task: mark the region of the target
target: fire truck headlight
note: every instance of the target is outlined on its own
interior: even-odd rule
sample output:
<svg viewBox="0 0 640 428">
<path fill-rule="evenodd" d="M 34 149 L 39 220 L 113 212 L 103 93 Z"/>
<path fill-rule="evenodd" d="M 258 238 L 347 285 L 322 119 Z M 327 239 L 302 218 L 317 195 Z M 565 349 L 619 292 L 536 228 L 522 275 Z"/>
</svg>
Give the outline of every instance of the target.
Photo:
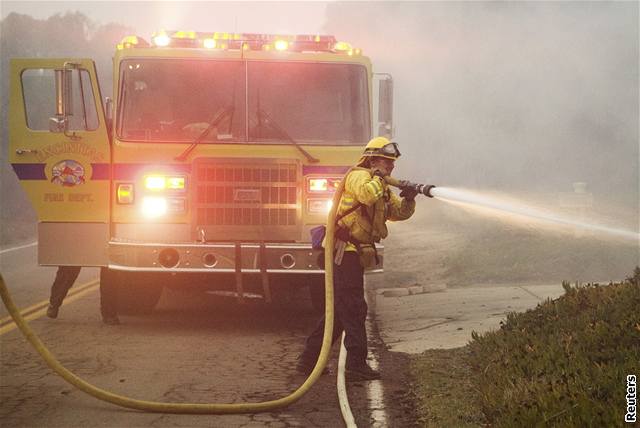
<svg viewBox="0 0 640 428">
<path fill-rule="evenodd" d="M 274 42 L 274 46 L 276 50 L 281 51 L 285 51 L 287 50 L 289 46 L 289 42 L 285 40 L 279 39 Z"/>
<path fill-rule="evenodd" d="M 328 187 L 328 180 L 325 178 L 312 178 L 310 179 L 309 180 L 309 191 L 327 191 Z"/>
<path fill-rule="evenodd" d="M 308 179 L 308 192 L 335 192 L 339 185 L 341 179 L 336 177 L 321 178 L 313 177 Z"/>
<path fill-rule="evenodd" d="M 145 188 L 149 190 L 164 190 L 166 187 L 166 178 L 163 176 L 146 176 L 144 180 Z"/>
<path fill-rule="evenodd" d="M 333 201 L 330 199 L 309 199 L 307 207 L 310 213 L 323 214 L 328 214 L 332 207 Z"/>
<path fill-rule="evenodd" d="M 185 187 L 185 176 L 172 176 L 154 175 L 144 176 L 144 186 L 147 190 L 156 191 L 170 190 L 171 191 L 184 191 Z"/>
<path fill-rule="evenodd" d="M 168 204 L 166 198 L 162 197 L 144 197 L 142 201 L 142 205 L 141 207 L 143 215 L 148 218 L 157 218 L 162 216 L 166 214 L 168 209 Z"/>
<path fill-rule="evenodd" d="M 166 181 L 167 185 L 167 188 L 171 190 L 184 190 L 185 186 L 185 177 L 181 176 L 174 176 L 170 177 L 167 177 Z"/>
</svg>

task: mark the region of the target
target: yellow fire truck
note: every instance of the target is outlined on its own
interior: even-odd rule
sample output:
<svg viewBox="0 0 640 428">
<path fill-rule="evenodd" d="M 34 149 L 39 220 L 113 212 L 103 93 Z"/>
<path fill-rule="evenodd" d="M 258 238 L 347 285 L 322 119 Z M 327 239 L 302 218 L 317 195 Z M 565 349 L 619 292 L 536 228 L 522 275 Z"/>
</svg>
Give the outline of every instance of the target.
<svg viewBox="0 0 640 428">
<path fill-rule="evenodd" d="M 174 288 L 204 287 L 233 295 L 240 299 L 259 296 L 268 301 L 280 292 L 309 285 L 314 303 L 323 301 L 323 270 L 310 243 L 310 229 L 325 222 L 332 196 L 343 174 L 355 163 L 372 134 L 388 134 L 391 129 L 392 83 L 389 75 L 373 75 L 370 60 L 358 50 L 332 36 L 205 33 L 182 31 L 159 31 L 150 40 L 128 35 L 117 47 L 113 61 L 113 96 L 102 101 L 95 65 L 90 59 L 13 59 L 11 63 L 10 126 L 10 161 L 38 216 L 39 264 L 108 267 L 110 280 L 117 281 L 120 309 L 124 312 L 145 312 L 154 309 L 164 285 Z"/>
</svg>

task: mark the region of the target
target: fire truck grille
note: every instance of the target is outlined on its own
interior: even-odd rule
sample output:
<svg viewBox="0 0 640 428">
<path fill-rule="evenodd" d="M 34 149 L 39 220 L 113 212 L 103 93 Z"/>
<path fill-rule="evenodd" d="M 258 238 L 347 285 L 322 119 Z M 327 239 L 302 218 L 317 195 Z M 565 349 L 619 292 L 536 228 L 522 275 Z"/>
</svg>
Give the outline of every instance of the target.
<svg viewBox="0 0 640 428">
<path fill-rule="evenodd" d="M 296 226 L 298 217 L 298 165 L 294 163 L 234 163 L 218 161 L 214 162 L 201 162 L 195 165 L 196 192 L 195 209 L 197 226 Z"/>
</svg>

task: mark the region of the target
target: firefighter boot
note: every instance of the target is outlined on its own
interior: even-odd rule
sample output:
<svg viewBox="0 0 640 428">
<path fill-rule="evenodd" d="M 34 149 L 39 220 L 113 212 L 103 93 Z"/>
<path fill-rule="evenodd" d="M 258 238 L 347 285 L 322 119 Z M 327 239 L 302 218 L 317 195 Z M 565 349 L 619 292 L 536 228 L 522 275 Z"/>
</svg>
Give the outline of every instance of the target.
<svg viewBox="0 0 640 428">
<path fill-rule="evenodd" d="M 58 306 L 54 306 L 50 304 L 49 304 L 47 309 L 46 314 L 49 318 L 56 319 L 58 315 L 59 309 L 59 307 Z"/>
<path fill-rule="evenodd" d="M 347 381 L 356 381 L 377 380 L 381 378 L 379 371 L 372 369 L 366 362 L 361 364 L 353 365 L 347 365 L 345 372 L 345 377 Z"/>
</svg>

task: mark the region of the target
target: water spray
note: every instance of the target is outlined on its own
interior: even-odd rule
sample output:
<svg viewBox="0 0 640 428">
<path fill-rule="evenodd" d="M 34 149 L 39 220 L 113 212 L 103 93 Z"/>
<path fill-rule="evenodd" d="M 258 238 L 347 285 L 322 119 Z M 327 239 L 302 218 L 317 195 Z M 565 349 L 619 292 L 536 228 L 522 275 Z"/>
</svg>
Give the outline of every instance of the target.
<svg viewBox="0 0 640 428">
<path fill-rule="evenodd" d="M 460 203 L 478 208 L 483 208 L 496 213 L 504 213 L 518 216 L 518 217 L 540 221 L 550 224 L 583 229 L 602 233 L 629 241 L 640 245 L 640 233 L 603 225 L 592 224 L 567 218 L 557 214 L 543 211 L 521 203 L 516 203 L 470 191 L 445 187 L 437 187 L 433 185 L 413 183 L 409 181 L 396 179 L 392 177 L 385 177 L 385 181 L 390 185 L 402 189 L 410 189 L 420 194 L 447 202 Z"/>
</svg>

